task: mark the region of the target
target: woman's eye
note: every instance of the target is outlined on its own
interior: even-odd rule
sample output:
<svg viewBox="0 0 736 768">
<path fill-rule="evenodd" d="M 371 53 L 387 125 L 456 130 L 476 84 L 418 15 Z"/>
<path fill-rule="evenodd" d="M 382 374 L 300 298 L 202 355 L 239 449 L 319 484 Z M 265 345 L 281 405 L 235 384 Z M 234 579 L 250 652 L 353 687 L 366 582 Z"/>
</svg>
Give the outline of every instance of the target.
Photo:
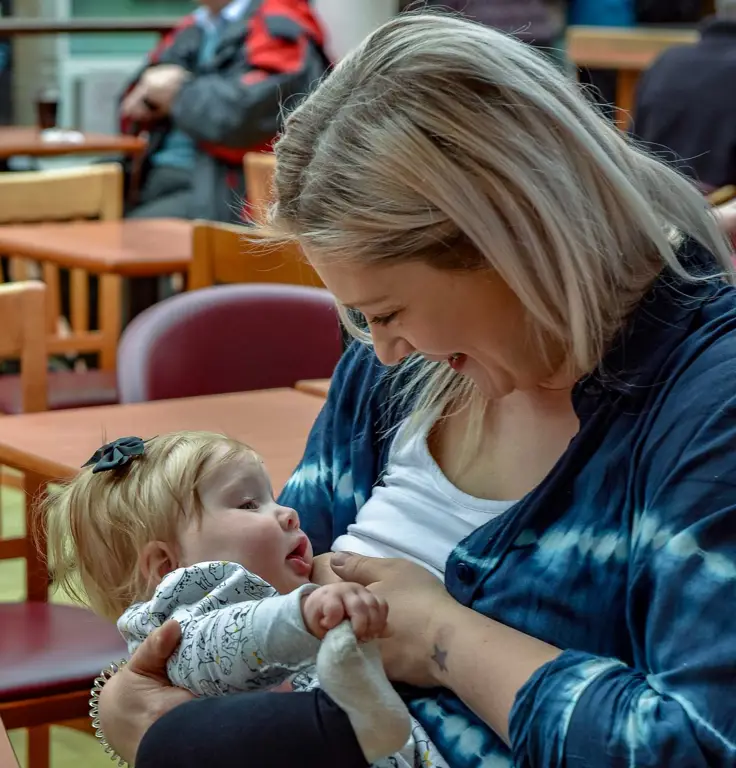
<svg viewBox="0 0 736 768">
<path fill-rule="evenodd" d="M 389 324 L 396 316 L 398 312 L 392 312 L 392 313 L 382 316 L 375 317 L 370 320 L 370 324 L 373 325 L 385 326 Z"/>
<path fill-rule="evenodd" d="M 259 506 L 258 502 L 254 499 L 247 499 L 237 508 L 246 511 L 253 511 L 258 510 Z"/>
</svg>

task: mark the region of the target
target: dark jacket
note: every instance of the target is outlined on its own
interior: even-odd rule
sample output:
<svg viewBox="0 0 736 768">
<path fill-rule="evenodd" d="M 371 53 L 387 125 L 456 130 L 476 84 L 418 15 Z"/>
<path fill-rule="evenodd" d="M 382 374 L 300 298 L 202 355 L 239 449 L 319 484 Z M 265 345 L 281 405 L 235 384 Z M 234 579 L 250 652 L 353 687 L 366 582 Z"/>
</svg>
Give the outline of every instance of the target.
<svg viewBox="0 0 736 768">
<path fill-rule="evenodd" d="M 665 149 L 675 153 L 681 168 L 706 189 L 715 188 L 736 182 L 736 34 L 736 23 L 723 20 L 709 20 L 703 27 L 701 40 L 697 44 L 669 49 L 644 74 L 639 85 L 633 118 L 632 133 L 658 150 Z"/>
<path fill-rule="evenodd" d="M 430 0 L 426 5 L 437 6 L 459 12 L 467 17 L 504 32 L 509 33 L 526 42 L 541 46 L 551 46 L 555 44 L 564 29 L 566 3 L 558 0 Z M 415 7 L 410 4 L 409 8 Z"/>
<path fill-rule="evenodd" d="M 171 118 L 148 126 L 135 125 L 123 119 L 122 129 L 125 134 L 149 130 L 148 159 L 159 149 L 172 124 L 196 140 L 198 149 L 193 177 L 196 181 L 189 210 L 181 212 L 183 217 L 227 221 L 240 219 L 245 190 L 242 160 L 246 152 L 266 149 L 278 133 L 283 105 L 288 106 L 311 89 L 328 69 L 329 63 L 323 48 L 323 32 L 307 0 L 252 0 L 245 18 L 229 24 L 219 43 L 213 61 L 204 66 L 198 65 L 198 52 L 203 39 L 203 31 L 190 15 L 164 39 L 129 85 L 126 93 L 132 89 L 146 68 L 159 64 L 178 64 L 195 75 L 182 87 L 172 107 Z M 144 183 L 148 164 L 143 164 Z"/>
</svg>

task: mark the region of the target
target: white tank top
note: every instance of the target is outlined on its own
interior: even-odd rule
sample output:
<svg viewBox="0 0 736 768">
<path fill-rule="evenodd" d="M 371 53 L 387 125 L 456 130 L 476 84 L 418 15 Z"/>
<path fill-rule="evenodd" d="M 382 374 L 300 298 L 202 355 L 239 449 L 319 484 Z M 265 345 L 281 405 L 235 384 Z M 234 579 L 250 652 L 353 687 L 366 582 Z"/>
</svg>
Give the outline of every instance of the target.
<svg viewBox="0 0 736 768">
<path fill-rule="evenodd" d="M 415 561 L 443 579 L 447 559 L 456 546 L 473 531 L 512 507 L 516 502 L 479 499 L 462 492 L 447 479 L 429 451 L 427 439 L 434 418 L 408 440 L 404 439 L 407 422 L 402 423 L 391 447 L 382 485 L 374 487 L 372 495 L 358 512 L 355 523 L 349 526 L 346 534 L 336 538 L 332 551 L 348 551 L 367 556 L 389 558 L 399 557 Z"/>
</svg>

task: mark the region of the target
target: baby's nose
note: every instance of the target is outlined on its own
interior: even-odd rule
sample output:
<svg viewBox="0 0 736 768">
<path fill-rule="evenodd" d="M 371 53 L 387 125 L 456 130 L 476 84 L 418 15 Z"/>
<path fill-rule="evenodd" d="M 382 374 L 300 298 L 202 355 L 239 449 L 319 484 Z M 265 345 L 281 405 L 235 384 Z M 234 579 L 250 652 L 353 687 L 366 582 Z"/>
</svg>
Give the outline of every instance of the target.
<svg viewBox="0 0 736 768">
<path fill-rule="evenodd" d="M 300 522 L 299 517 L 296 511 L 290 508 L 284 507 L 280 508 L 279 518 L 281 526 L 286 530 L 298 529 L 300 526 Z"/>
</svg>

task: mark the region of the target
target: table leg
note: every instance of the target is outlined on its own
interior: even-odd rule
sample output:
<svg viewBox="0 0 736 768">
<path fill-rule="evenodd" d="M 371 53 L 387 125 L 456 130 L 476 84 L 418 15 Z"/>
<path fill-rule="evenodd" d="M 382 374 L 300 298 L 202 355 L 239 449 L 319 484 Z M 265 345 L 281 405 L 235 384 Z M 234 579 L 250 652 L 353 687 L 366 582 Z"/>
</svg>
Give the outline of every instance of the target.
<svg viewBox="0 0 736 768">
<path fill-rule="evenodd" d="M 617 123 L 620 129 L 625 131 L 629 127 L 634 108 L 637 88 L 641 73 L 637 70 L 619 70 L 617 80 L 616 94 L 617 118 Z"/>
<path fill-rule="evenodd" d="M 100 358 L 100 368 L 104 370 L 114 370 L 116 365 L 117 347 L 122 327 L 122 280 L 119 275 L 109 274 L 104 274 L 99 276 L 99 304 L 100 310 L 99 325 L 103 340 Z"/>
</svg>

